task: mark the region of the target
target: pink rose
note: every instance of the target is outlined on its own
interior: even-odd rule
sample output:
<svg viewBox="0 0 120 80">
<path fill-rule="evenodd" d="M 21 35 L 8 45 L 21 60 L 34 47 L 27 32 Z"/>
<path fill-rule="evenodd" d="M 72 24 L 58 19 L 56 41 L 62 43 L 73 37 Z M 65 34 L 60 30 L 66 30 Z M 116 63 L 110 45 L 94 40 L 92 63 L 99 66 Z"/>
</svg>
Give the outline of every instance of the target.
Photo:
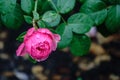
<svg viewBox="0 0 120 80">
<path fill-rule="evenodd" d="M 17 54 L 17 56 L 23 56 L 27 53 L 34 59 L 39 62 L 47 59 L 51 52 L 56 50 L 57 46 L 57 44 L 60 40 L 60 36 L 58 34 L 54 34 L 49 30 L 45 28 L 42 28 L 35 30 L 35 28 L 31 28 L 26 32 L 28 33 L 24 36 L 24 40 L 23 42 L 19 47 L 16 52 Z"/>
</svg>

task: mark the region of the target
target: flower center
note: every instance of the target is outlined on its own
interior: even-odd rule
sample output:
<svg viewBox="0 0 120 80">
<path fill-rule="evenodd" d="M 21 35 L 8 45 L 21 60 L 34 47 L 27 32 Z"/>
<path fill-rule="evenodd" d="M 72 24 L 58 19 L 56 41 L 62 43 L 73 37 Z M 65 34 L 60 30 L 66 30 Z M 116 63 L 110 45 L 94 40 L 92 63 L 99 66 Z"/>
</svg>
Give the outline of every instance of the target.
<svg viewBox="0 0 120 80">
<path fill-rule="evenodd" d="M 48 42 L 44 41 L 46 42 L 40 42 L 36 47 L 36 49 L 40 51 L 44 50 L 49 49 L 49 45 Z"/>
<path fill-rule="evenodd" d="M 41 48 L 39 47 L 35 48 L 38 50 L 41 50 Z"/>
</svg>

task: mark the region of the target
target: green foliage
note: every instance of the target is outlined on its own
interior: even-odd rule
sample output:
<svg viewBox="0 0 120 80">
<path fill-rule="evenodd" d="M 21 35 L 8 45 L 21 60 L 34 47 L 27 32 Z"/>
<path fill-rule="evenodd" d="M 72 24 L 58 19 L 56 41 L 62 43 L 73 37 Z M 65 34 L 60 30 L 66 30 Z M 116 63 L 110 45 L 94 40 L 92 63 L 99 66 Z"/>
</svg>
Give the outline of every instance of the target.
<svg viewBox="0 0 120 80">
<path fill-rule="evenodd" d="M 58 44 L 58 48 L 64 48 L 68 46 L 70 46 L 70 50 L 74 55 L 79 56 L 89 53 L 88 52 L 90 45 L 90 40 L 85 34 L 93 27 L 91 26 L 96 26 L 98 30 L 102 35 L 107 36 L 118 32 L 119 30 L 120 32 L 120 0 L 20 0 L 20 2 L 16 0 L 0 0 L 0 26 L 4 26 L 10 29 L 20 29 L 18 28 L 23 27 L 25 26 L 20 26 L 25 22 L 26 22 L 32 26 L 33 26 L 33 22 L 35 27 L 36 26 L 40 28 L 47 28 L 53 32 L 53 33 L 57 33 L 60 34 L 61 38 L 61 40 Z M 23 34 L 22 34 L 16 39 L 23 42 L 23 37 L 25 33 Z"/>
<path fill-rule="evenodd" d="M 115 4 L 120 4 L 120 0 L 109 0 L 110 3 L 114 5 Z"/>
<path fill-rule="evenodd" d="M 42 20 L 44 21 L 44 23 L 45 21 L 48 26 L 53 27 L 59 24 L 60 20 L 60 15 L 54 11 L 48 11 L 43 15 Z"/>
<path fill-rule="evenodd" d="M 101 0 L 103 1 L 107 4 L 109 5 L 113 5 L 120 4 L 120 0 Z"/>
<path fill-rule="evenodd" d="M 45 28 L 46 27 L 45 23 L 41 20 L 40 19 L 37 23 L 40 28 Z"/>
<path fill-rule="evenodd" d="M 81 56 L 86 55 L 89 51 L 90 46 L 91 42 L 90 38 L 85 35 L 75 35 L 74 34 L 73 39 L 70 45 L 70 50 L 73 55 L 77 56 Z"/>
<path fill-rule="evenodd" d="M 42 14 L 47 11 L 50 10 L 51 10 L 50 4 L 48 0 L 38 0 L 38 7 L 37 5 L 38 9 L 37 7 L 38 13 Z"/>
<path fill-rule="evenodd" d="M 28 14 L 30 14 L 32 11 L 34 7 L 34 0 L 21 0 L 21 7 L 24 12 Z"/>
<path fill-rule="evenodd" d="M 67 13 L 73 9 L 75 5 L 75 0 L 49 0 L 49 1 L 54 9 L 58 12 L 63 14 Z"/>
<path fill-rule="evenodd" d="M 24 19 L 23 16 L 22 12 L 19 6 L 20 5 L 16 5 L 16 6 L 13 11 L 12 9 L 11 12 L 5 14 L 1 14 L 1 19 L 3 23 L 7 28 L 14 29 L 18 29 L 22 24 Z"/>
<path fill-rule="evenodd" d="M 21 42 L 23 42 L 24 36 L 26 34 L 26 30 L 25 32 L 23 32 L 15 39 Z"/>
<path fill-rule="evenodd" d="M 108 11 L 108 15 L 105 23 L 107 28 L 110 32 L 115 32 L 119 30 L 120 30 L 120 5 L 114 5 L 116 6 L 111 6 Z"/>
<path fill-rule="evenodd" d="M 58 48 L 64 48 L 68 46 L 72 40 L 72 35 L 73 37 L 72 31 L 70 27 L 63 23 L 61 24 L 60 24 L 58 28 L 56 30 L 57 33 L 60 34 L 61 38 L 60 42 L 58 44 Z"/>
<path fill-rule="evenodd" d="M 13 9 L 14 11 L 14 9 L 16 6 L 16 0 L 0 0 L 0 13 L 5 14 L 11 12 Z"/>
<path fill-rule="evenodd" d="M 38 62 L 35 60 L 30 56 L 29 55 L 28 60 L 35 64 L 36 63 Z"/>
<path fill-rule="evenodd" d="M 102 9 L 106 8 L 106 5 L 103 1 L 99 0 L 88 0 L 81 6 L 80 11 L 80 12 L 88 14 L 91 13 L 98 11 Z"/>
<path fill-rule="evenodd" d="M 102 24 L 105 20 L 107 16 L 107 9 L 103 9 L 103 10 L 98 11 L 90 14 L 90 16 L 93 20 L 96 26 Z"/>
<path fill-rule="evenodd" d="M 39 20 L 40 16 L 39 18 L 39 13 L 38 13 L 35 11 L 33 11 L 33 19 L 35 20 Z"/>
<path fill-rule="evenodd" d="M 93 25 L 93 22 L 91 18 L 87 15 L 83 13 L 79 13 L 72 15 L 68 20 L 68 26 L 72 28 L 73 32 L 81 34 L 88 32 Z"/>
<path fill-rule="evenodd" d="M 29 24 L 32 24 L 32 17 L 30 16 L 24 15 L 24 17 L 25 21 Z"/>
<path fill-rule="evenodd" d="M 57 0 L 57 7 L 59 11 L 59 12 L 64 14 L 70 11 L 74 8 L 75 4 L 75 0 Z"/>
<path fill-rule="evenodd" d="M 87 0 L 78 0 L 79 2 L 83 3 Z"/>
</svg>

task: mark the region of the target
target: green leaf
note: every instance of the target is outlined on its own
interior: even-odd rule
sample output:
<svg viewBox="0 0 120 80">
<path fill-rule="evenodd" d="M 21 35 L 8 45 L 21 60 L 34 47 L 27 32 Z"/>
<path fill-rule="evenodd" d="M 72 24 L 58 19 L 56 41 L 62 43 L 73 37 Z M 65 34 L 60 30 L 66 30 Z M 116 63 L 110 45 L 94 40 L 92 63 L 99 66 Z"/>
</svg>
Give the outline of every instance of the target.
<svg viewBox="0 0 120 80">
<path fill-rule="evenodd" d="M 37 63 L 37 61 L 33 59 L 33 58 L 29 56 L 28 60 L 32 62 L 33 63 Z"/>
<path fill-rule="evenodd" d="M 51 10 L 51 8 L 48 0 L 38 0 L 38 7 L 37 5 L 38 8 L 37 9 L 38 13 L 42 14 L 47 11 Z"/>
<path fill-rule="evenodd" d="M 48 0 L 51 6 L 55 11 L 59 13 L 57 6 L 57 4 L 58 0 Z"/>
<path fill-rule="evenodd" d="M 5 14 L 1 14 L 1 19 L 3 23 L 7 28 L 14 29 L 18 29 L 22 24 L 24 20 L 24 18 L 21 10 L 19 5 L 18 4 L 14 10 L 10 12 Z"/>
<path fill-rule="evenodd" d="M 94 22 L 96 24 L 94 25 L 99 25 L 103 23 L 105 20 L 107 16 L 107 9 L 103 9 L 103 10 L 98 11 L 90 14 L 90 16 Z"/>
<path fill-rule="evenodd" d="M 89 25 L 85 24 L 68 24 L 68 26 L 72 28 L 72 31 L 78 34 L 83 34 L 89 31 L 91 27 Z"/>
<path fill-rule="evenodd" d="M 120 0 L 101 0 L 104 1 L 106 4 L 111 5 L 120 4 Z"/>
<path fill-rule="evenodd" d="M 80 12 L 88 14 L 94 12 L 101 10 L 107 7 L 106 6 L 106 5 L 103 1 L 99 0 L 88 0 L 81 6 L 80 11 Z"/>
<path fill-rule="evenodd" d="M 75 0 L 57 0 L 57 7 L 60 13 L 64 14 L 67 13 L 73 9 L 75 5 Z"/>
<path fill-rule="evenodd" d="M 91 18 L 87 15 L 83 13 L 77 13 L 73 15 L 68 19 L 68 26 L 72 28 L 73 32 L 80 34 L 82 34 L 88 32 L 93 25 L 94 23 Z"/>
<path fill-rule="evenodd" d="M 46 22 L 47 25 L 53 27 L 59 24 L 60 22 L 60 15 L 54 11 L 48 11 L 43 15 L 42 19 L 45 23 Z"/>
<path fill-rule="evenodd" d="M 73 9 L 75 5 L 75 0 L 48 0 L 51 5 L 54 10 L 55 8 L 55 12 L 56 11 L 63 14 L 67 13 Z"/>
<path fill-rule="evenodd" d="M 21 0 L 21 7 L 24 12 L 28 14 L 30 14 L 32 11 L 34 7 L 34 0 Z"/>
<path fill-rule="evenodd" d="M 41 20 L 40 19 L 37 23 L 40 28 L 45 28 L 46 27 L 45 23 Z"/>
<path fill-rule="evenodd" d="M 23 42 L 24 36 L 26 34 L 26 30 L 25 32 L 23 32 L 15 39 L 21 42 Z"/>
<path fill-rule="evenodd" d="M 69 17 L 67 22 L 70 23 L 79 23 L 77 24 L 81 23 L 86 24 L 86 23 L 90 25 L 93 25 L 93 22 L 89 16 L 83 13 L 75 13 L 77 14 L 73 14 L 73 15 Z"/>
<path fill-rule="evenodd" d="M 108 1 L 112 4 L 120 4 L 120 0 L 110 0 Z"/>
<path fill-rule="evenodd" d="M 68 46 L 72 40 L 72 36 L 73 36 L 71 28 L 63 23 L 61 25 L 60 24 L 58 28 L 57 26 L 56 32 L 61 36 L 61 39 L 59 43 L 58 44 L 58 48 L 64 48 Z"/>
<path fill-rule="evenodd" d="M 100 0 L 102 1 L 108 5 L 112 4 L 110 3 L 109 0 Z"/>
<path fill-rule="evenodd" d="M 56 30 L 57 33 L 62 36 L 62 34 L 63 34 L 66 27 L 66 25 L 67 24 L 63 23 L 59 25 Z"/>
<path fill-rule="evenodd" d="M 57 34 L 56 30 L 52 29 L 53 28 L 48 28 L 52 33 Z"/>
<path fill-rule="evenodd" d="M 77 56 L 81 56 L 86 55 L 89 51 L 90 46 L 91 42 L 90 38 L 88 36 L 84 35 L 78 35 L 80 36 L 76 35 L 78 36 L 74 35 L 73 38 L 73 39 L 70 45 L 70 50 L 73 55 Z"/>
<path fill-rule="evenodd" d="M 110 32 L 115 32 L 119 30 L 120 30 L 120 5 L 116 5 L 111 7 L 110 7 L 108 11 L 108 15 L 105 23 L 107 28 Z"/>
<path fill-rule="evenodd" d="M 79 2 L 83 3 L 87 0 L 78 0 Z"/>
<path fill-rule="evenodd" d="M 39 14 L 35 11 L 33 11 L 33 16 L 34 20 L 39 20 Z"/>
<path fill-rule="evenodd" d="M 14 11 L 14 9 L 16 5 L 16 0 L 0 0 L 0 11 L 3 15 L 4 14 L 11 12 L 13 9 Z"/>
<path fill-rule="evenodd" d="M 24 15 L 24 17 L 25 21 L 29 24 L 32 24 L 32 20 L 33 20 L 31 16 Z"/>
</svg>

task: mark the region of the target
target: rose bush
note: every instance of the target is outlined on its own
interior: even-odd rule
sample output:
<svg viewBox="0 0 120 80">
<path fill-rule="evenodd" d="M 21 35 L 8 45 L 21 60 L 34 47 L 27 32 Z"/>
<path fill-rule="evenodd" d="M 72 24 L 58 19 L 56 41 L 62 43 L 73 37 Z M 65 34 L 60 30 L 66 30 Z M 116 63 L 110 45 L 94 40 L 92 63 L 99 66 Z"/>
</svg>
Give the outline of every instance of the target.
<svg viewBox="0 0 120 80">
<path fill-rule="evenodd" d="M 22 25 L 27 23 L 28 24 L 36 28 L 46 28 L 52 30 L 57 33 L 61 36 L 61 39 L 58 45 L 58 49 L 62 49 L 66 47 L 69 47 L 70 52 L 75 56 L 82 56 L 88 54 L 90 49 L 91 41 L 89 37 L 94 37 L 96 36 L 96 32 L 100 32 L 102 35 L 106 37 L 111 35 L 115 33 L 115 34 L 120 32 L 120 5 L 120 1 L 118 0 L 0 0 L 0 28 L 5 27 L 16 30 L 23 26 Z M 25 53 L 29 53 L 32 57 L 38 61 L 45 60 L 44 56 L 48 56 L 45 54 L 41 58 L 39 57 L 43 54 L 38 54 L 38 53 L 49 53 L 55 49 L 58 41 L 59 41 L 60 37 L 56 36 L 56 35 L 51 33 L 49 30 L 44 32 L 50 32 L 49 36 L 50 35 L 52 35 L 52 38 L 51 38 L 44 34 L 41 35 L 41 32 L 39 33 L 40 30 L 33 30 L 31 29 L 25 36 L 24 42 L 22 43 L 17 51 L 17 55 L 22 57 Z M 17 38 L 18 41 L 22 42 L 25 32 L 22 32 Z M 43 36 L 47 36 L 42 42 L 38 42 L 42 40 Z M 36 54 L 40 56 L 36 58 Z M 45 46 L 44 48 L 40 47 L 41 44 L 41 46 Z M 93 27 L 93 26 L 95 26 L 95 31 Z M 42 38 L 37 38 L 38 36 L 37 35 Z M 30 56 L 29 60 L 30 59 L 32 60 Z M 58 37 L 57 41 L 56 37 Z M 50 45 L 54 45 L 54 47 L 52 46 Z"/>
<path fill-rule="evenodd" d="M 57 44 L 60 40 L 60 36 L 58 34 L 54 34 L 49 30 L 45 28 L 41 28 L 37 29 L 33 28 L 30 28 L 27 32 L 24 37 L 24 41 L 23 42 L 19 47 L 16 52 L 17 54 L 17 56 L 24 56 L 25 54 L 29 54 L 32 58 L 39 62 L 42 61 L 46 60 L 52 51 L 55 51 L 57 47 Z"/>
</svg>

